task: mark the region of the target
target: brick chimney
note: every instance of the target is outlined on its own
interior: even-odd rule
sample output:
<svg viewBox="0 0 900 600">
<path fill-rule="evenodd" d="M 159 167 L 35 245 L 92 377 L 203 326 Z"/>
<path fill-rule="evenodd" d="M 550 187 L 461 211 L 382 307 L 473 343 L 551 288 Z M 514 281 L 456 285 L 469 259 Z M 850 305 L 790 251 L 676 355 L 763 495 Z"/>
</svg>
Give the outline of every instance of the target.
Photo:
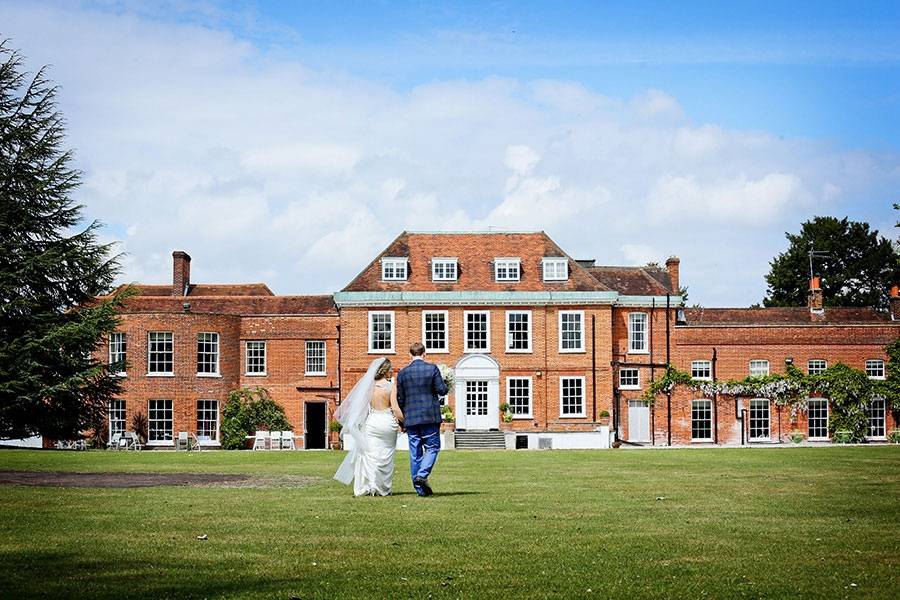
<svg viewBox="0 0 900 600">
<path fill-rule="evenodd" d="M 680 268 L 680 259 L 675 256 L 671 256 L 666 261 L 666 266 L 669 276 L 673 295 L 678 295 L 680 292 L 679 272 Z"/>
<path fill-rule="evenodd" d="M 808 295 L 808 307 L 812 313 L 821 314 L 824 312 L 824 304 L 823 293 L 820 286 L 820 278 L 815 276 L 810 279 Z"/>
<path fill-rule="evenodd" d="M 900 321 L 900 286 L 896 285 L 891 286 L 889 302 L 890 311 L 892 320 L 896 321 Z"/>
<path fill-rule="evenodd" d="M 187 288 L 190 284 L 190 268 L 191 258 L 185 251 L 174 251 L 172 255 L 173 257 L 173 285 L 172 292 L 173 296 L 182 296 L 186 295 Z"/>
</svg>

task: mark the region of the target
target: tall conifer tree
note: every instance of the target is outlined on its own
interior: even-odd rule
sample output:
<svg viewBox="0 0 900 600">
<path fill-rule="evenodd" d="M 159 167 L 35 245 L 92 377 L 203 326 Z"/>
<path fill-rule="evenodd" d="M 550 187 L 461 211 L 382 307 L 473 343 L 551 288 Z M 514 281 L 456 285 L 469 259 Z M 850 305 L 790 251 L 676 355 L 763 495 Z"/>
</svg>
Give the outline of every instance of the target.
<svg viewBox="0 0 900 600">
<path fill-rule="evenodd" d="M 123 294 L 108 295 L 119 266 L 110 246 L 97 241 L 98 222 L 82 224 L 81 207 L 71 198 L 80 181 L 80 173 L 72 167 L 72 152 L 64 147 L 65 122 L 56 105 L 57 88 L 47 79 L 44 68 L 32 75 L 24 70 L 22 55 L 9 47 L 9 41 L 0 41 L 0 438 L 19 438 L 37 434 L 55 438 L 69 438 L 102 421 L 109 400 L 120 392 L 120 384 L 105 360 L 95 361 L 90 355 L 116 326 L 116 312 Z"/>
</svg>

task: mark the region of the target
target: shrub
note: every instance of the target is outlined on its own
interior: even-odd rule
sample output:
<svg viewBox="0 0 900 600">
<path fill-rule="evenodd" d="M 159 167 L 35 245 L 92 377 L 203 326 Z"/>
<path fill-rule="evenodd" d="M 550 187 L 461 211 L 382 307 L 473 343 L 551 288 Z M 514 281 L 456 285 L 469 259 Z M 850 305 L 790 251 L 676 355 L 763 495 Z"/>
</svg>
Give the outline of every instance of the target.
<svg viewBox="0 0 900 600">
<path fill-rule="evenodd" d="M 887 437 L 888 442 L 896 444 L 900 444 L 900 429 L 895 428 L 890 431 Z"/>
<path fill-rule="evenodd" d="M 222 434 L 222 448 L 227 449 L 243 449 L 246 444 L 246 437 L 257 430 L 277 430 L 281 431 L 293 430 L 285 415 L 283 407 L 272 399 L 266 388 L 257 387 L 255 388 L 243 388 L 230 392 L 223 411 Z"/>
<path fill-rule="evenodd" d="M 796 444 L 802 443 L 805 437 L 802 431 L 798 430 L 793 430 L 789 435 L 789 439 Z"/>
<path fill-rule="evenodd" d="M 832 439 L 834 443 L 847 444 L 853 442 L 853 435 L 851 431 L 843 430 L 838 430 L 834 432 Z"/>
<path fill-rule="evenodd" d="M 602 410 L 600 413 L 600 418 L 608 418 L 611 416 L 610 415 L 609 411 L 605 410 Z"/>
<path fill-rule="evenodd" d="M 146 415 L 142 412 L 137 412 L 133 414 L 131 421 L 132 431 L 138 435 L 141 444 L 146 444 L 148 439 L 148 421 Z"/>
<path fill-rule="evenodd" d="M 442 421 L 448 423 L 454 423 L 455 421 L 454 415 L 452 410 L 449 405 L 445 404 L 441 406 Z"/>
<path fill-rule="evenodd" d="M 339 421 L 335 420 L 331 420 L 329 424 L 329 431 L 334 432 L 340 432 L 342 429 L 342 425 Z"/>
</svg>

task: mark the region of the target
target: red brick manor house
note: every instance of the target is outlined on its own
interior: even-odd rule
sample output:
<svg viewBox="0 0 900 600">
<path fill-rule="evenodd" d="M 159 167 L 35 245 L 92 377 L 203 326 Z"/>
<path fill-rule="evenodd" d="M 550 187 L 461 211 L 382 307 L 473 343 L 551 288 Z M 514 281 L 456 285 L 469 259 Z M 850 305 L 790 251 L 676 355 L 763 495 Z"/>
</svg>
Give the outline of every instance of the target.
<svg viewBox="0 0 900 600">
<path fill-rule="evenodd" d="M 174 251 L 172 285 L 136 285 L 137 293 L 127 301 L 119 330 L 107 341 L 110 361 L 126 360 L 125 393 L 110 405 L 109 427 L 113 433 L 128 428 L 134 411 L 148 415 L 150 445 L 171 446 L 180 431 L 193 432 L 205 445 L 218 446 L 222 410 L 229 391 L 242 386 L 264 386 L 284 407 L 302 448 L 326 448 L 329 421 L 336 407 L 375 357 L 387 356 L 400 368 L 408 362 L 408 346 L 419 339 L 426 345 L 430 361 L 455 368 L 455 386 L 447 400 L 454 413 L 458 441 L 473 433 L 498 437 L 509 447 L 606 448 L 612 439 L 647 445 L 784 443 L 792 430 L 801 430 L 809 441 L 828 441 L 828 399 L 810 398 L 807 411 L 794 416 L 767 398 L 707 398 L 685 389 L 650 405 L 641 398 L 650 382 L 661 377 L 668 362 L 699 379 L 726 380 L 785 371 L 786 364 L 814 373 L 838 362 L 863 370 L 872 378 L 884 378 L 886 357 L 882 347 L 900 337 L 900 299 L 895 288 L 889 314 L 869 308 L 824 308 L 816 279 L 811 282 L 809 306 L 791 308 L 685 308 L 679 295 L 679 259 L 668 258 L 664 268 L 604 266 L 570 257 L 544 233 L 402 233 L 340 292 L 319 296 L 277 296 L 264 284 L 221 285 L 192 283 L 188 254 Z M 870 406 L 870 438 L 882 440 L 898 421 L 882 400 Z"/>
</svg>

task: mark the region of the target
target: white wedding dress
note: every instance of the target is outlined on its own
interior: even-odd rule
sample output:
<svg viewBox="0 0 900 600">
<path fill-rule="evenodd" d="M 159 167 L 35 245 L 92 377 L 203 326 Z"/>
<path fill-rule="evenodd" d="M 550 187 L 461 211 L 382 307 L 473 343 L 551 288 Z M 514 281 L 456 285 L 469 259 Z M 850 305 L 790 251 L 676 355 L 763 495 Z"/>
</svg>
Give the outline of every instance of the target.
<svg viewBox="0 0 900 600">
<path fill-rule="evenodd" d="M 385 394 L 390 397 L 392 383 L 386 380 L 374 381 L 374 374 L 383 359 L 376 359 L 336 412 L 335 416 L 342 426 L 341 435 L 346 444 L 349 437 L 353 446 L 333 477 L 344 484 L 353 484 L 355 496 L 375 495 L 390 496 L 395 462 L 395 452 L 398 429 L 398 422 L 390 408 L 379 410 L 372 407 L 373 394 Z"/>
</svg>

